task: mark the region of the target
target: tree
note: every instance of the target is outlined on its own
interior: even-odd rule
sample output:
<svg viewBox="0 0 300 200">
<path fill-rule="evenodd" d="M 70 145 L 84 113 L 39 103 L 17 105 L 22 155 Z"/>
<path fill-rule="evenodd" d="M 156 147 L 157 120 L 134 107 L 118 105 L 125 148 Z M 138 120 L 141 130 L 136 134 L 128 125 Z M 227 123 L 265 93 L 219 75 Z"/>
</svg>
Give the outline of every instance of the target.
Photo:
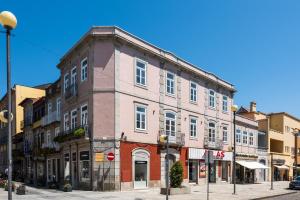
<svg viewBox="0 0 300 200">
<path fill-rule="evenodd" d="M 176 161 L 178 162 L 175 162 L 171 168 L 170 175 L 170 184 L 172 188 L 176 188 L 180 187 L 183 181 L 183 167 L 180 161 Z"/>
</svg>

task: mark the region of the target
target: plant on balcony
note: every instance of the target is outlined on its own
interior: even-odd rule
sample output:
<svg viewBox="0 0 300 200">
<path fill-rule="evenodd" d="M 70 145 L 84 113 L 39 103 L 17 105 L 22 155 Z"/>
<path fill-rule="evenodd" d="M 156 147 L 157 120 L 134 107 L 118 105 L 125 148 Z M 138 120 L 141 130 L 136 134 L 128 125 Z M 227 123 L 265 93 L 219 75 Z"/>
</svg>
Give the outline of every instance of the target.
<svg viewBox="0 0 300 200">
<path fill-rule="evenodd" d="M 177 188 L 181 187 L 181 185 L 183 181 L 183 167 L 180 161 L 176 161 L 178 162 L 175 162 L 171 168 L 170 173 L 170 184 L 172 188 Z"/>
<path fill-rule="evenodd" d="M 85 131 L 84 128 L 79 128 L 77 129 L 73 132 L 73 135 L 76 137 L 81 137 L 85 135 Z"/>
<path fill-rule="evenodd" d="M 77 139 L 83 137 L 85 134 L 85 129 L 83 128 L 79 128 L 69 133 L 64 135 L 60 135 L 54 138 L 54 142 L 62 143 L 66 141 L 72 140 L 73 139 Z"/>
</svg>

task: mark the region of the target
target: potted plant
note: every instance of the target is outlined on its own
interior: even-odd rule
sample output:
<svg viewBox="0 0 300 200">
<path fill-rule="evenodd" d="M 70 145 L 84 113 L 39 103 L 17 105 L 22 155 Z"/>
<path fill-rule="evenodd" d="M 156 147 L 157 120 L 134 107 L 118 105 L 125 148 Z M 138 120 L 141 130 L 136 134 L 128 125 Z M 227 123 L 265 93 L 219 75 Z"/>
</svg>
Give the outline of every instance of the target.
<svg viewBox="0 0 300 200">
<path fill-rule="evenodd" d="M 8 191 L 8 181 L 6 181 L 4 187 L 5 191 Z M 15 184 L 16 183 L 12 182 L 12 191 L 15 191 Z"/>
<path fill-rule="evenodd" d="M 66 183 L 65 185 L 64 183 L 63 190 L 65 192 L 72 192 L 72 185 L 70 183 Z"/>
<path fill-rule="evenodd" d="M 20 185 L 18 188 L 17 186 L 16 193 L 18 195 L 25 195 L 26 193 L 26 186 L 24 184 Z"/>
</svg>

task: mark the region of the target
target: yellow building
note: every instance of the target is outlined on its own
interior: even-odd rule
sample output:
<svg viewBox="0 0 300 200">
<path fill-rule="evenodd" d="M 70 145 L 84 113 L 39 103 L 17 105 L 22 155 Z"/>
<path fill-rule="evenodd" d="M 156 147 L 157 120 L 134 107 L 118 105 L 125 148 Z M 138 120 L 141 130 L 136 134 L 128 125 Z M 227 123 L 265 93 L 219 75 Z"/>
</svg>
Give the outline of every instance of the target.
<svg viewBox="0 0 300 200">
<path fill-rule="evenodd" d="M 23 120 L 23 108 L 18 104 L 21 102 L 26 98 L 36 98 L 40 97 L 45 96 L 45 89 L 48 85 L 43 85 L 34 87 L 30 87 L 19 85 L 15 85 L 12 89 L 12 111 L 14 118 L 12 124 L 12 136 L 14 136 L 22 132 Z M 8 135 L 7 124 L 1 123 L 0 124 L 0 173 L 4 171 L 7 167 L 7 141 Z M 0 101 L 0 111 L 5 110 L 7 110 L 7 95 L 4 95 Z"/>
<path fill-rule="evenodd" d="M 300 119 L 297 118 L 285 112 L 265 114 L 256 110 L 256 103 L 251 101 L 250 109 L 243 108 L 243 107 L 239 110 L 239 114 L 249 117 L 259 122 L 259 131 L 265 132 L 267 134 L 266 141 L 268 147 L 269 161 L 268 159 L 269 165 L 267 166 L 271 166 L 271 155 L 273 155 L 273 165 L 274 179 L 275 181 L 288 180 L 292 178 L 294 169 L 295 159 L 295 142 L 296 138 L 293 129 L 300 128 Z M 269 170 L 269 181 L 271 178 L 271 170 Z"/>
</svg>

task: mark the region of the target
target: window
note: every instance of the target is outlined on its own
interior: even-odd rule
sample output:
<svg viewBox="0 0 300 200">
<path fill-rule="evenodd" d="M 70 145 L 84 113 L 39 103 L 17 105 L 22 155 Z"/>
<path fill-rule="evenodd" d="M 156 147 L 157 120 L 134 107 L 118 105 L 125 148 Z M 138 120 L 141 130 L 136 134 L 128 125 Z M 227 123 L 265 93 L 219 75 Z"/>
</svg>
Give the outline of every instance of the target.
<svg viewBox="0 0 300 200">
<path fill-rule="evenodd" d="M 71 74 L 71 85 L 74 85 L 76 83 L 77 75 L 77 70 L 76 65 L 73 69 L 72 67 Z"/>
<path fill-rule="evenodd" d="M 241 132 L 238 128 L 236 131 L 236 143 L 241 143 Z"/>
<path fill-rule="evenodd" d="M 197 135 L 197 119 L 193 117 L 191 117 L 190 120 L 190 137 L 195 138 Z"/>
<path fill-rule="evenodd" d="M 90 164 L 89 155 L 89 151 L 84 151 L 80 152 L 80 182 L 89 182 L 90 176 Z"/>
<path fill-rule="evenodd" d="M 67 72 L 64 76 L 64 94 L 69 86 L 69 75 Z"/>
<path fill-rule="evenodd" d="M 84 58 L 81 62 L 81 81 L 85 81 L 87 79 L 88 73 L 87 69 L 88 67 L 88 62 L 87 58 Z"/>
<path fill-rule="evenodd" d="M 136 111 L 135 109 L 136 117 L 136 129 L 141 130 L 146 130 L 146 108 L 147 107 L 138 105 L 137 107 L 136 105 Z"/>
<path fill-rule="evenodd" d="M 222 108 L 223 112 L 228 112 L 228 97 L 227 96 L 223 96 Z"/>
<path fill-rule="evenodd" d="M 253 147 L 254 143 L 254 134 L 250 132 L 249 135 L 249 145 L 252 145 Z"/>
<path fill-rule="evenodd" d="M 143 62 L 139 60 L 136 60 L 136 84 L 146 86 L 146 62 Z"/>
<path fill-rule="evenodd" d="M 166 112 L 165 117 L 165 128 L 166 134 L 171 136 L 175 136 L 176 126 L 176 115 L 174 113 L 170 112 Z"/>
<path fill-rule="evenodd" d="M 64 116 L 64 131 L 68 131 L 69 129 L 69 117 L 68 113 L 65 113 Z"/>
<path fill-rule="evenodd" d="M 225 126 L 223 128 L 223 142 L 228 142 L 228 128 L 229 127 Z"/>
<path fill-rule="evenodd" d="M 243 144 L 248 144 L 248 133 L 245 131 L 243 131 Z"/>
<path fill-rule="evenodd" d="M 46 138 L 47 136 L 46 140 L 48 147 L 51 143 L 51 134 L 49 129 L 47 132 Z"/>
<path fill-rule="evenodd" d="M 57 137 L 59 135 L 60 131 L 60 127 L 56 127 L 55 130 L 55 137 Z"/>
<path fill-rule="evenodd" d="M 71 111 L 71 130 L 75 129 L 77 125 L 77 109 L 75 109 Z"/>
<path fill-rule="evenodd" d="M 174 95 L 175 93 L 174 87 L 175 83 L 175 77 L 174 73 L 168 72 L 167 71 L 166 78 L 167 76 L 166 81 L 166 88 L 167 94 L 169 94 Z"/>
<path fill-rule="evenodd" d="M 88 123 L 88 107 L 89 106 L 85 105 L 81 107 L 81 126 L 87 125 Z"/>
<path fill-rule="evenodd" d="M 214 108 L 215 108 L 215 92 L 213 90 L 209 90 L 209 107 Z"/>
<path fill-rule="evenodd" d="M 190 85 L 190 101 L 195 102 L 197 102 L 197 84 L 193 82 L 191 82 Z"/>
<path fill-rule="evenodd" d="M 215 123 L 211 122 L 209 124 L 209 142 L 215 142 L 215 136 L 216 130 Z"/>
<path fill-rule="evenodd" d="M 48 104 L 48 115 L 51 114 L 52 110 L 52 103 L 50 101 Z"/>
<path fill-rule="evenodd" d="M 59 119 L 60 118 L 61 106 L 61 99 L 59 98 L 56 99 L 56 105 L 57 103 L 56 107 L 57 113 L 57 118 Z"/>
</svg>

